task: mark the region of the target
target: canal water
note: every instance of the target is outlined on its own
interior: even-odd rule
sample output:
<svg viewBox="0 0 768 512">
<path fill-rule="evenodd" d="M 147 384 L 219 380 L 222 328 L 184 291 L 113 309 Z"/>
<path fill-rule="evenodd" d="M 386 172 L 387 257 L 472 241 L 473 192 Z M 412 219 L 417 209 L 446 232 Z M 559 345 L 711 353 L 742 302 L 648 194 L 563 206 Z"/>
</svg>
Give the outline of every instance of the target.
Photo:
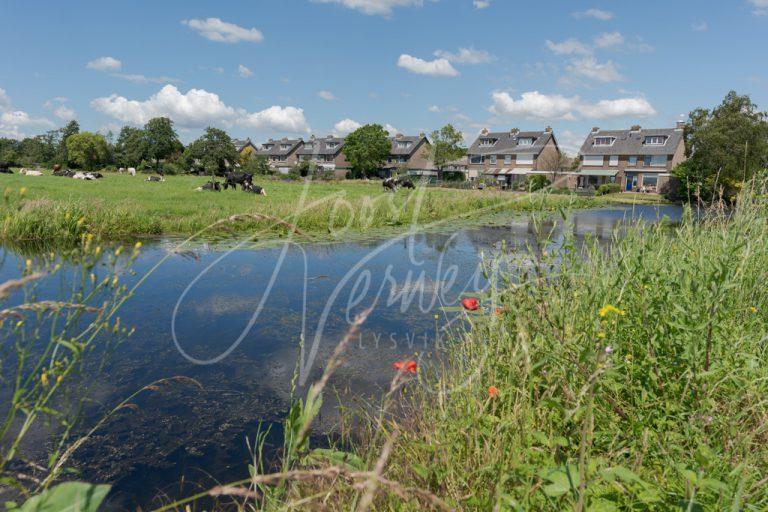
<svg viewBox="0 0 768 512">
<path fill-rule="evenodd" d="M 247 477 L 247 464 L 253 460 L 246 439 L 252 440 L 257 432 L 271 426 L 266 450 L 281 446 L 280 423 L 288 409 L 293 377 L 300 395 L 320 372 L 354 315 L 371 306 L 374 310 L 345 353 L 344 362 L 331 381 L 335 393 L 328 392 L 317 435 L 334 428 L 336 398 L 351 406 L 376 400 L 392 379 L 392 362 L 409 358 L 424 358 L 433 352 L 436 338 L 449 331 L 450 310 L 463 297 L 487 287 L 480 263 L 502 250 L 523 252 L 547 239 L 556 244 L 570 231 L 578 244 L 591 237 L 607 243 L 617 229 L 636 221 L 680 220 L 681 208 L 670 206 L 619 206 L 573 212 L 567 220 L 518 217 L 497 226 L 415 234 L 381 240 L 297 245 L 274 245 L 261 249 L 199 244 L 179 250 L 177 240 L 162 240 L 145 245 L 126 280 L 131 285 L 147 277 L 119 313 L 123 324 L 137 327 L 135 333 L 110 356 L 106 366 L 88 382 L 89 403 L 83 425 L 92 425 L 107 411 L 139 389 L 159 379 L 182 376 L 194 379 L 201 387 L 178 384 L 146 392 L 133 401 L 137 407 L 106 422 L 72 459 L 78 479 L 113 483 L 110 508 L 148 508 L 215 484 Z M 17 277 L 27 258 L 9 249 L 2 250 L 0 282 Z M 71 284 L 66 282 L 66 271 L 42 285 L 40 298 L 64 297 Z"/>
</svg>

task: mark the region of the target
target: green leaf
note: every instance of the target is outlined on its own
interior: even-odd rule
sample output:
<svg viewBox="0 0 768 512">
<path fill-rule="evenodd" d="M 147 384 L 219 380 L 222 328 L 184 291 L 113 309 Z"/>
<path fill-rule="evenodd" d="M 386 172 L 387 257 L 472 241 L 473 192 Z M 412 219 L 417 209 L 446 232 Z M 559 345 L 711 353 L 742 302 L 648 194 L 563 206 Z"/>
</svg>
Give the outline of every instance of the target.
<svg viewBox="0 0 768 512">
<path fill-rule="evenodd" d="M 80 482 L 66 482 L 47 490 L 42 493 L 27 500 L 18 512 L 96 512 L 99 506 L 110 490 L 110 485 L 98 485 Z"/>
<path fill-rule="evenodd" d="M 365 462 L 357 455 L 347 452 L 328 449 L 315 449 L 308 455 L 308 459 L 316 461 L 326 461 L 338 466 L 345 466 L 349 469 L 355 471 L 363 471 L 365 468 Z"/>
</svg>

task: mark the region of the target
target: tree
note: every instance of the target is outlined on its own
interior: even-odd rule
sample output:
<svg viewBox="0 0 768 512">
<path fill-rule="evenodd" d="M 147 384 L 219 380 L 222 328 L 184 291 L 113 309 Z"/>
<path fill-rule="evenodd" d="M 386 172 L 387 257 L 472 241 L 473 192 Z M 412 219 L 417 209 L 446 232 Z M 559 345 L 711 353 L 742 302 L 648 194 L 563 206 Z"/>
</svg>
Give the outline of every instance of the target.
<svg viewBox="0 0 768 512">
<path fill-rule="evenodd" d="M 183 146 L 180 142 L 176 133 L 173 127 L 173 123 L 169 118 L 163 117 L 157 117 L 149 120 L 144 129 L 144 136 L 146 147 L 147 156 L 151 159 L 155 161 L 155 170 L 160 173 L 160 161 L 168 158 L 172 155 L 183 150 Z"/>
<path fill-rule="evenodd" d="M 686 151 L 690 158 L 674 171 L 680 183 L 680 195 L 685 198 L 708 201 L 722 192 L 725 199 L 733 199 L 746 181 L 768 165 L 768 122 L 766 112 L 759 111 L 748 95 L 739 95 L 731 90 L 719 106 L 710 111 L 700 108 L 691 112 L 684 132 Z"/>
<path fill-rule="evenodd" d="M 72 135 L 67 138 L 66 149 L 70 161 L 82 167 L 87 171 L 91 171 L 108 161 L 109 155 L 109 149 L 105 138 L 100 134 L 96 134 L 88 132 L 84 132 Z"/>
<path fill-rule="evenodd" d="M 79 124 L 76 120 L 73 120 L 59 130 L 57 154 L 55 158 L 57 163 L 65 165 L 69 163 L 69 159 L 67 147 L 67 139 L 71 136 L 79 133 L 80 129 Z"/>
<path fill-rule="evenodd" d="M 370 124 L 357 129 L 346 137 L 345 144 L 342 150 L 353 170 L 353 175 L 357 177 L 363 177 L 374 174 L 379 167 L 385 162 L 391 150 L 391 145 L 388 134 L 380 124 Z"/>
<path fill-rule="evenodd" d="M 208 127 L 202 136 L 190 144 L 184 152 L 183 160 L 190 167 L 202 167 L 208 173 L 212 175 L 224 175 L 232 164 L 237 162 L 239 155 L 230 137 L 225 131 L 212 127 Z"/>
<path fill-rule="evenodd" d="M 431 135 L 432 149 L 432 159 L 435 166 L 441 175 L 443 169 L 448 163 L 461 158 L 466 155 L 467 150 L 463 145 L 463 134 L 454 128 L 452 124 L 448 124 L 439 130 L 433 131 Z"/>
<path fill-rule="evenodd" d="M 126 126 L 121 129 L 115 144 L 115 161 L 119 166 L 126 167 L 138 167 L 142 161 L 148 158 L 147 145 L 143 129 Z"/>
</svg>

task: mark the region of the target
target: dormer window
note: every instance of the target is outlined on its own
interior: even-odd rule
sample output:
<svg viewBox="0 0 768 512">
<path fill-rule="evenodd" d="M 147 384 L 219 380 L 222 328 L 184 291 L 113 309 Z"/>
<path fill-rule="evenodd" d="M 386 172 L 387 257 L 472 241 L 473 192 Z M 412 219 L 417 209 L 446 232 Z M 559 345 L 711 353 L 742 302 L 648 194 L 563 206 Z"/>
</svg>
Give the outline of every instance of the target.
<svg viewBox="0 0 768 512">
<path fill-rule="evenodd" d="M 280 148 L 282 149 L 280 150 L 288 150 L 292 147 L 291 146 L 290 144 L 281 144 Z"/>
<path fill-rule="evenodd" d="M 644 144 L 647 145 L 663 145 L 666 143 L 667 137 L 663 136 L 646 136 L 645 139 Z"/>
<path fill-rule="evenodd" d="M 521 146 L 532 146 L 534 142 L 534 139 L 530 137 L 524 137 L 518 139 L 518 145 Z"/>
<path fill-rule="evenodd" d="M 304 148 L 306 150 L 310 150 L 310 151 L 314 149 L 314 144 L 310 143 L 305 143 Z"/>
<path fill-rule="evenodd" d="M 482 147 L 491 147 L 495 145 L 497 141 L 497 139 L 491 138 L 481 138 L 480 141 L 479 146 Z"/>
<path fill-rule="evenodd" d="M 594 142 L 594 146 L 612 146 L 614 143 L 616 139 L 613 137 L 595 137 Z"/>
<path fill-rule="evenodd" d="M 264 144 L 263 147 L 264 150 L 270 150 L 275 146 L 272 144 Z"/>
<path fill-rule="evenodd" d="M 336 142 L 328 142 L 327 144 L 326 142 L 326 147 L 329 149 L 334 149 L 340 145 Z"/>
<path fill-rule="evenodd" d="M 410 142 L 412 141 L 398 141 L 397 144 L 398 149 L 406 149 L 410 147 L 412 143 Z"/>
</svg>

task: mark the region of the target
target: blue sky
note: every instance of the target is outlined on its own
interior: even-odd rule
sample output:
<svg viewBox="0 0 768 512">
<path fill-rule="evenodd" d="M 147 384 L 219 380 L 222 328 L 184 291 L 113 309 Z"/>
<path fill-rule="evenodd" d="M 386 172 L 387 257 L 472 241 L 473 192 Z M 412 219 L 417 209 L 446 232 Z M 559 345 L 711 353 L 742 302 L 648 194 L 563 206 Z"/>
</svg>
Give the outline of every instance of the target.
<svg viewBox="0 0 768 512">
<path fill-rule="evenodd" d="M 173 117 L 183 141 L 194 139 L 208 124 L 224 128 L 232 135 L 260 140 L 286 135 L 343 134 L 362 123 L 378 122 L 406 134 L 429 131 L 451 121 L 471 140 L 480 129 L 539 129 L 551 124 L 564 148 L 574 150 L 592 126 L 622 128 L 637 123 L 647 126 L 669 126 L 694 107 L 716 105 L 730 89 L 749 94 L 763 108 L 768 108 L 768 0 L 589 2 L 558 0 L 525 3 L 511 0 L 361 0 L 135 1 L 129 2 L 1 0 L 0 25 L 4 48 L 0 70 L 0 136 L 35 135 L 76 117 L 84 130 L 117 131 L 124 124 L 138 125 L 157 114 Z"/>
</svg>

